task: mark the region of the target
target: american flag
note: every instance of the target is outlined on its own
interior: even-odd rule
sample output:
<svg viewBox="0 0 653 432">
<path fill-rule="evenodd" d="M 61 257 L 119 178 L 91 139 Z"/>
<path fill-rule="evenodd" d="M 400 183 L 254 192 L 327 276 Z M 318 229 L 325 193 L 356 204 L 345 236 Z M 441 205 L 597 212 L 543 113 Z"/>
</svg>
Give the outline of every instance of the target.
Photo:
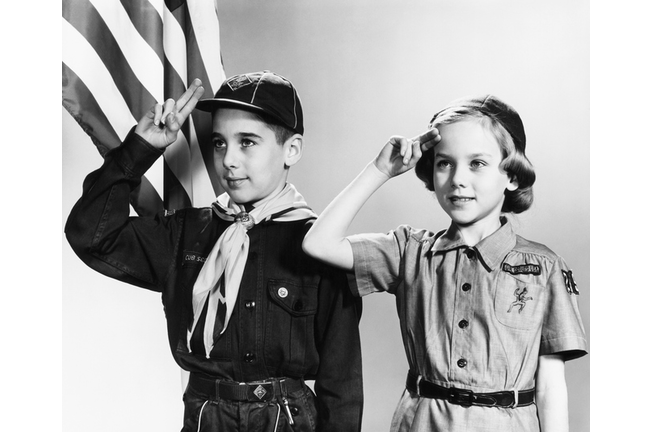
<svg viewBox="0 0 653 432">
<path fill-rule="evenodd" d="M 178 98 L 194 78 L 201 78 L 206 95 L 213 95 L 225 78 L 221 57 L 217 0 L 63 0 L 62 17 L 62 104 L 89 136 L 101 154 L 119 145 L 139 119 L 157 102 L 161 103 L 168 98 Z M 132 194 L 131 205 L 139 215 L 151 215 L 158 211 L 211 204 L 220 190 L 210 156 L 198 143 L 208 141 L 211 128 L 211 117 L 204 112 L 194 112 L 183 127 L 176 142 L 166 149 L 164 157 L 148 171 L 139 188 Z"/>
</svg>

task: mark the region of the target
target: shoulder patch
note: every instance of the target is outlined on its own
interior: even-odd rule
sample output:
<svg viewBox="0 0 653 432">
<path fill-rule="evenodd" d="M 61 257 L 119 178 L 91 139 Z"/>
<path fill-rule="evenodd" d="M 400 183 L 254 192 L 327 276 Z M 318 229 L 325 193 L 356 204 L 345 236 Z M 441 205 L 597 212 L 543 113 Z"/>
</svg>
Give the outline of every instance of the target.
<svg viewBox="0 0 653 432">
<path fill-rule="evenodd" d="M 502 267 L 503 271 L 510 273 L 514 275 L 519 274 L 526 274 L 541 275 L 541 269 L 540 265 L 534 264 L 526 264 L 514 266 L 504 263 Z"/>
<path fill-rule="evenodd" d="M 565 271 L 566 270 L 561 270 L 562 272 L 565 284 L 567 290 L 570 295 L 579 295 L 578 287 L 577 286 L 573 278 L 572 272 L 571 270 Z"/>
</svg>

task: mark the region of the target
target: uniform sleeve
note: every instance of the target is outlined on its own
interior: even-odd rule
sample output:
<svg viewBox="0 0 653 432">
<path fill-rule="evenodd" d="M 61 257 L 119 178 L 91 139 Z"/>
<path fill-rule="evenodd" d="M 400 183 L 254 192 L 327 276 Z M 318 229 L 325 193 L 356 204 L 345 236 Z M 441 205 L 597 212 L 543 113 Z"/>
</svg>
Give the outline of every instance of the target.
<svg viewBox="0 0 653 432">
<path fill-rule="evenodd" d="M 385 234 L 379 233 L 354 235 L 347 238 L 351 244 L 354 257 L 354 272 L 349 277 L 350 286 L 355 295 L 362 296 L 375 292 L 386 291 L 394 294 L 400 282 L 400 276 L 403 266 L 403 257 L 406 243 L 410 233 L 410 228 L 406 226 L 400 226 L 395 230 Z"/>
<path fill-rule="evenodd" d="M 169 270 L 174 249 L 179 237 L 177 218 L 166 217 L 159 215 L 152 217 L 130 217 L 129 195 L 140 184 L 142 176 L 162 153 L 132 131 L 122 145 L 107 152 L 102 166 L 87 176 L 84 182 L 82 196 L 72 209 L 65 226 L 66 238 L 74 251 L 82 261 L 95 270 L 107 276 L 154 291 L 161 291 L 162 282 Z"/>
<path fill-rule="evenodd" d="M 361 431 L 363 402 L 362 365 L 359 325 L 362 312 L 362 300 L 351 293 L 347 285 L 347 279 L 344 273 L 338 270 L 328 268 L 321 282 L 318 314 L 316 318 L 317 334 L 317 344 L 320 357 L 319 367 L 315 380 L 315 390 L 317 397 L 318 424 L 317 432 L 357 432 Z"/>
<path fill-rule="evenodd" d="M 563 354 L 566 361 L 581 357 L 587 354 L 587 343 L 584 328 L 578 306 L 579 291 L 571 271 L 563 259 L 558 257 L 554 264 L 547 283 L 549 295 L 549 307 L 544 319 L 540 350 L 540 354 Z"/>
</svg>

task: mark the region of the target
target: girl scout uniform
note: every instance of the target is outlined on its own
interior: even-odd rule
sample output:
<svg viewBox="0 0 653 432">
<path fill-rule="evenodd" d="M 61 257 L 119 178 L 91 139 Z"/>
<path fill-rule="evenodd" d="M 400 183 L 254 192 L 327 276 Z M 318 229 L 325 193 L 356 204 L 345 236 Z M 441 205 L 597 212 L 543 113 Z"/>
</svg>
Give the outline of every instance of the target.
<svg viewBox="0 0 653 432">
<path fill-rule="evenodd" d="M 438 235 L 404 225 L 387 234 L 364 234 L 349 237 L 354 254 L 355 283 L 350 284 L 355 293 L 361 296 L 374 292 L 385 291 L 395 295 L 404 346 L 410 369 L 406 387 L 392 421 L 391 431 L 540 431 L 534 397 L 535 379 L 539 355 L 561 353 L 567 361 L 587 354 L 587 344 L 577 302 L 578 292 L 571 272 L 562 258 L 543 245 L 524 239 L 514 233 L 510 222 L 502 217 L 502 227 L 473 247 L 467 246 L 455 225 Z"/>
</svg>

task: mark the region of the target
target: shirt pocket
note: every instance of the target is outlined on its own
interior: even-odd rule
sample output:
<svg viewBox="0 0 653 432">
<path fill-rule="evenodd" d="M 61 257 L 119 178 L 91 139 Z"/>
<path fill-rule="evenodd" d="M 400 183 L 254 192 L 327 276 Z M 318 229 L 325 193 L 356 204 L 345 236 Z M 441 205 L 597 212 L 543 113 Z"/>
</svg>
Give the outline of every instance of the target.
<svg viewBox="0 0 653 432">
<path fill-rule="evenodd" d="M 314 349 L 314 321 L 318 303 L 318 285 L 308 284 L 287 280 L 278 280 L 270 279 L 268 283 L 267 291 L 270 300 L 268 306 L 265 330 L 265 346 L 266 358 L 273 359 L 276 364 L 283 364 L 283 369 L 290 372 L 295 371 L 299 374 L 303 373 L 302 366 L 304 365 L 308 348 L 312 353 Z"/>
<path fill-rule="evenodd" d="M 526 281 L 518 278 L 507 273 L 501 273 L 498 278 L 494 301 L 494 307 L 497 320 L 502 324 L 508 327 L 521 330 L 529 330 L 537 328 L 541 325 L 545 308 L 545 287 L 532 281 Z"/>
</svg>

